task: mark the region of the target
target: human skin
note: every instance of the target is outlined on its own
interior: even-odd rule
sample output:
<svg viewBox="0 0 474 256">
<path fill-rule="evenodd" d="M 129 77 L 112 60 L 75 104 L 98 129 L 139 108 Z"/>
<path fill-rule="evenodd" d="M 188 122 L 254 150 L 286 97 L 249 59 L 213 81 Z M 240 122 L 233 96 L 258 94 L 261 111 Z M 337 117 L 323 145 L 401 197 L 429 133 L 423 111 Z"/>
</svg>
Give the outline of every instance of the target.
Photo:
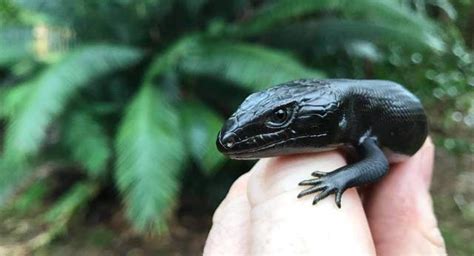
<svg viewBox="0 0 474 256">
<path fill-rule="evenodd" d="M 248 172 L 235 181 L 225 198 L 214 214 L 212 227 L 204 249 L 204 255 L 394 255 L 445 255 L 446 251 L 443 239 L 439 231 L 433 210 L 429 189 L 433 169 L 434 147 L 429 138 L 420 150 L 407 161 L 391 166 L 389 174 L 380 181 L 357 192 L 355 188 L 347 189 L 342 198 L 342 209 L 337 208 L 333 195 L 322 200 L 316 205 L 312 205 L 313 196 L 309 195 L 300 199 L 295 196 L 304 188 L 297 185 L 301 180 L 308 179 L 310 173 L 316 170 L 328 172 L 347 164 L 341 154 L 335 151 L 313 154 L 306 154 L 262 159 Z"/>
</svg>

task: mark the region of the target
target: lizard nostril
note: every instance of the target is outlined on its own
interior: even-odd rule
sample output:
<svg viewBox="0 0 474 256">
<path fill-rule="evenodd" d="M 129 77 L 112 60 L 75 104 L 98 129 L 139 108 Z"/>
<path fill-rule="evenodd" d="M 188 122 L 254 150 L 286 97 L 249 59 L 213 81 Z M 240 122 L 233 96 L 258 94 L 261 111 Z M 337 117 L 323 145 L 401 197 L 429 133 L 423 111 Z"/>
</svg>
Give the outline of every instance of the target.
<svg viewBox="0 0 474 256">
<path fill-rule="evenodd" d="M 223 145 L 228 149 L 230 149 L 235 146 L 236 142 L 236 135 L 232 133 L 223 137 L 222 142 Z"/>
<path fill-rule="evenodd" d="M 233 136 L 231 136 L 227 138 L 226 138 L 225 142 L 225 146 L 228 148 L 232 148 L 235 144 L 235 136 L 231 135 Z"/>
</svg>

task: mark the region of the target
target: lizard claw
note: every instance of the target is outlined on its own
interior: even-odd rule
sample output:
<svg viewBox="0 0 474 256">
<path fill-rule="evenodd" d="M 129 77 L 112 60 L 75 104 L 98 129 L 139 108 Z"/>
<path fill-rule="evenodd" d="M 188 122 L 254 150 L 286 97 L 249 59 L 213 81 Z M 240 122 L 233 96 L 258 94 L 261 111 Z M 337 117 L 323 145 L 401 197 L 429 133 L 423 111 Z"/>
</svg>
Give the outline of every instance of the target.
<svg viewBox="0 0 474 256">
<path fill-rule="evenodd" d="M 297 185 L 303 186 L 304 185 L 312 185 L 314 186 L 320 184 L 322 182 L 321 178 L 313 178 L 315 179 L 310 179 L 302 181 Z"/>
<path fill-rule="evenodd" d="M 318 203 L 318 202 L 326 197 L 332 193 L 336 189 L 332 188 L 326 188 L 326 189 L 322 191 L 322 192 L 315 196 L 315 197 L 312 204 L 314 205 Z"/>
<path fill-rule="evenodd" d="M 326 172 L 315 171 L 311 173 L 312 176 L 320 178 L 318 177 L 321 177 L 325 176 L 329 173 Z"/>
<path fill-rule="evenodd" d="M 299 193 L 297 197 L 300 198 L 306 195 L 320 191 L 325 189 L 327 187 L 324 185 L 318 185 L 311 187 L 307 189 L 306 189 Z"/>
<path fill-rule="evenodd" d="M 341 207 L 342 196 L 347 187 L 346 188 L 345 182 L 342 182 L 342 177 L 337 173 L 322 173 L 318 172 L 317 174 L 323 174 L 323 176 L 316 178 L 305 180 L 299 183 L 299 185 L 308 185 L 312 186 L 308 188 L 299 193 L 297 197 L 300 198 L 309 194 L 320 192 L 315 197 L 313 201 L 313 205 L 318 203 L 321 200 L 332 194 L 335 194 L 335 202 L 338 208 L 342 208 Z"/>
<path fill-rule="evenodd" d="M 338 208 L 341 208 L 341 201 L 343 192 L 342 190 L 338 190 L 336 193 L 335 201 Z"/>
</svg>

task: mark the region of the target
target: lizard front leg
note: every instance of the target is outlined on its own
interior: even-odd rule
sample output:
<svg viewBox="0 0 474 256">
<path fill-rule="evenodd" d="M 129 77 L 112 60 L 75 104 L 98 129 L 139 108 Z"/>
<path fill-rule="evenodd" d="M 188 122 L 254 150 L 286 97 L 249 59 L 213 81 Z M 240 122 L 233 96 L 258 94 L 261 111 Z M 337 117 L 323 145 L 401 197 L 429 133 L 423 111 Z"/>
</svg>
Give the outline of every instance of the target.
<svg viewBox="0 0 474 256">
<path fill-rule="evenodd" d="M 375 138 L 366 138 L 363 142 L 355 146 L 357 152 L 361 160 L 353 164 L 342 167 L 328 173 L 315 172 L 311 175 L 318 177 L 316 178 L 302 181 L 298 185 L 310 185 L 311 187 L 301 192 L 298 196 L 298 198 L 313 193 L 320 192 L 315 197 L 313 203 L 314 204 L 331 194 L 336 194 L 335 203 L 340 209 L 342 195 L 346 189 L 371 183 L 376 181 L 385 175 L 388 171 L 389 165 L 387 159 L 377 144 Z"/>
</svg>

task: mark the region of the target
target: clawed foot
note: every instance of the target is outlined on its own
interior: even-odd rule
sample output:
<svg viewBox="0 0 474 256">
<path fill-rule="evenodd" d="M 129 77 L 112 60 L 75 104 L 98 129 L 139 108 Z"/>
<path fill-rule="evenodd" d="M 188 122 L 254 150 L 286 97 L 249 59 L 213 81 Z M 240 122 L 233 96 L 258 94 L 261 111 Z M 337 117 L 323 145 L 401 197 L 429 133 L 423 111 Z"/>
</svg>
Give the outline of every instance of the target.
<svg viewBox="0 0 474 256">
<path fill-rule="evenodd" d="M 319 201 L 332 194 L 336 195 L 335 201 L 337 206 L 341 209 L 341 201 L 342 195 L 346 188 L 345 183 L 335 172 L 328 173 L 316 171 L 310 174 L 316 178 L 305 180 L 299 183 L 299 185 L 306 186 L 312 186 L 304 190 L 298 195 L 298 199 L 306 195 L 318 192 L 320 193 L 316 195 L 313 201 L 313 205 L 319 202 Z"/>
</svg>

